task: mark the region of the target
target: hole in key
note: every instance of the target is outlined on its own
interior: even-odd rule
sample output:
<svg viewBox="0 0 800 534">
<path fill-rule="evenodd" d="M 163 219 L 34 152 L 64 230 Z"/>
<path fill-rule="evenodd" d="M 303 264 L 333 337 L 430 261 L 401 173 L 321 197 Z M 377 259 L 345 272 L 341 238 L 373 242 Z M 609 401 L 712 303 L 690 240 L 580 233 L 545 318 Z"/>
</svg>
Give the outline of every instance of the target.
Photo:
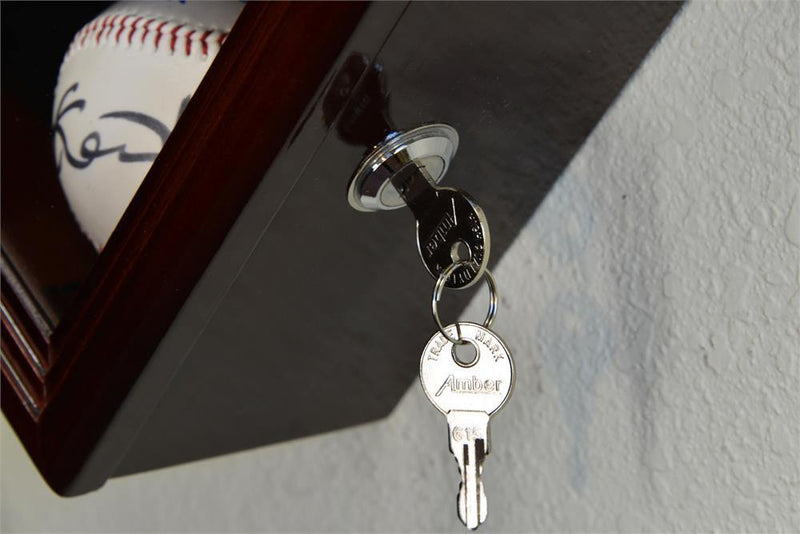
<svg viewBox="0 0 800 534">
<path fill-rule="evenodd" d="M 471 249 L 467 243 L 463 240 L 459 240 L 451 246 L 451 258 L 453 262 L 464 261 L 470 261 L 472 258 L 472 253 Z"/>
<path fill-rule="evenodd" d="M 473 365 L 477 362 L 478 356 L 477 347 L 472 342 L 467 340 L 467 343 L 459 344 L 453 344 L 452 353 L 454 359 L 456 363 L 464 367 L 468 367 Z"/>
</svg>

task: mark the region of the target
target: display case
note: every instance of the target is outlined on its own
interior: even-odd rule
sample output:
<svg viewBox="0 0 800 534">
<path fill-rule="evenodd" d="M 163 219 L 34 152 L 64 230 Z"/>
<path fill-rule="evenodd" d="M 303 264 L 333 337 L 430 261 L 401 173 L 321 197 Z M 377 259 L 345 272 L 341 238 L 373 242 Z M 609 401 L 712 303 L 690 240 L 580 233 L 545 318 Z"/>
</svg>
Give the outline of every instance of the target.
<svg viewBox="0 0 800 534">
<path fill-rule="evenodd" d="M 97 255 L 72 218 L 57 182 L 49 120 L 54 80 L 39 80 L 46 97 L 28 98 L 25 84 L 18 82 L 43 53 L 56 68 L 73 32 L 104 5 L 38 5 L 44 21 L 76 21 L 77 26 L 44 36 L 54 42 L 34 52 L 7 44 L 6 24 L 30 16 L 30 10 L 4 4 L 2 164 L 3 222 L 2 307 L 2 409 L 48 484 L 63 496 L 100 488 L 106 479 L 362 423 L 387 415 L 416 376 L 420 349 L 432 332 L 429 305 L 433 282 L 416 257 L 413 220 L 409 212 L 360 213 L 347 204 L 347 183 L 367 151 L 391 132 L 433 122 L 447 122 L 459 132 L 460 144 L 446 180 L 476 197 L 490 220 L 493 265 L 499 259 L 679 8 L 677 3 L 528 3 L 524 4 L 356 3 L 248 3 L 103 251 Z M 443 314 L 454 317 L 473 294 L 453 291 Z"/>
</svg>

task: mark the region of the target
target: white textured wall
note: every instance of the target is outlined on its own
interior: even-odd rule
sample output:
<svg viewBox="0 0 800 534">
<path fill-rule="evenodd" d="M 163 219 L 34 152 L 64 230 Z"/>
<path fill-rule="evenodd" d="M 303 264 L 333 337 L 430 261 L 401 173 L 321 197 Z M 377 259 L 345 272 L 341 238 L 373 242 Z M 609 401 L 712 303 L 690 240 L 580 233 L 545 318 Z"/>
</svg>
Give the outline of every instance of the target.
<svg viewBox="0 0 800 534">
<path fill-rule="evenodd" d="M 689 4 L 590 138 L 495 271 L 504 297 L 497 329 L 514 349 L 519 373 L 515 396 L 493 422 L 493 452 L 484 466 L 490 513 L 483 531 L 800 531 L 800 191 L 800 2 L 780 3 Z M 391 416 L 375 424 L 109 482 L 100 492 L 68 501 L 57 498 L 44 486 L 4 421 L 2 442 L 2 530 L 87 531 L 462 531 L 455 514 L 456 467 L 447 450 L 445 423 L 415 384 Z M 480 317 L 483 296 L 464 315 Z"/>
</svg>

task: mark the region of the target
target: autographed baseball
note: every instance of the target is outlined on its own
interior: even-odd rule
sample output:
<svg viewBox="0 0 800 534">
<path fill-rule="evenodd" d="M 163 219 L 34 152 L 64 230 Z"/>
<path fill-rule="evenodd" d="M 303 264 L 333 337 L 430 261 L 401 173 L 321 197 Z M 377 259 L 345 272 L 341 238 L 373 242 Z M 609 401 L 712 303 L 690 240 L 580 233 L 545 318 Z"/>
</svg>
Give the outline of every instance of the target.
<svg viewBox="0 0 800 534">
<path fill-rule="evenodd" d="M 62 187 L 71 208 L 81 227 L 97 249 L 102 249 L 208 68 L 242 8 L 242 2 L 119 2 L 83 27 L 74 38 L 63 60 L 55 92 L 53 115 L 53 134 L 55 155 Z"/>
</svg>

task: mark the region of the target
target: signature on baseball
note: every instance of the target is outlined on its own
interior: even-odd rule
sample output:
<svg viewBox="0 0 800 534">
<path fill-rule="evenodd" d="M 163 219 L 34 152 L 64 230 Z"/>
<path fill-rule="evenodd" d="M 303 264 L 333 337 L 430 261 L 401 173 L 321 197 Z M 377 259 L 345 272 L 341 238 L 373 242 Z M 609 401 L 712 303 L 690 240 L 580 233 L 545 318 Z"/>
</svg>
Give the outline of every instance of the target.
<svg viewBox="0 0 800 534">
<path fill-rule="evenodd" d="M 114 146 L 103 146 L 100 132 L 94 131 L 88 134 L 81 143 L 77 153 L 71 151 L 67 136 L 62 123 L 63 118 L 69 113 L 75 111 L 82 114 L 86 107 L 86 99 L 77 98 L 79 83 L 74 83 L 66 91 L 59 102 L 53 126 L 55 150 L 57 155 L 57 166 L 60 171 L 64 157 L 72 168 L 81 169 L 86 168 L 96 159 L 117 153 L 118 160 L 123 163 L 138 162 L 151 162 L 157 157 L 157 152 L 140 152 L 129 150 L 125 143 Z M 162 148 L 171 130 L 164 123 L 152 116 L 136 111 L 112 111 L 100 115 L 99 119 L 113 119 L 125 121 L 145 128 L 155 133 L 159 137 Z M 191 96 L 184 97 L 179 106 L 178 117 L 183 112 Z M 59 143 L 63 149 L 59 151 Z"/>
</svg>

